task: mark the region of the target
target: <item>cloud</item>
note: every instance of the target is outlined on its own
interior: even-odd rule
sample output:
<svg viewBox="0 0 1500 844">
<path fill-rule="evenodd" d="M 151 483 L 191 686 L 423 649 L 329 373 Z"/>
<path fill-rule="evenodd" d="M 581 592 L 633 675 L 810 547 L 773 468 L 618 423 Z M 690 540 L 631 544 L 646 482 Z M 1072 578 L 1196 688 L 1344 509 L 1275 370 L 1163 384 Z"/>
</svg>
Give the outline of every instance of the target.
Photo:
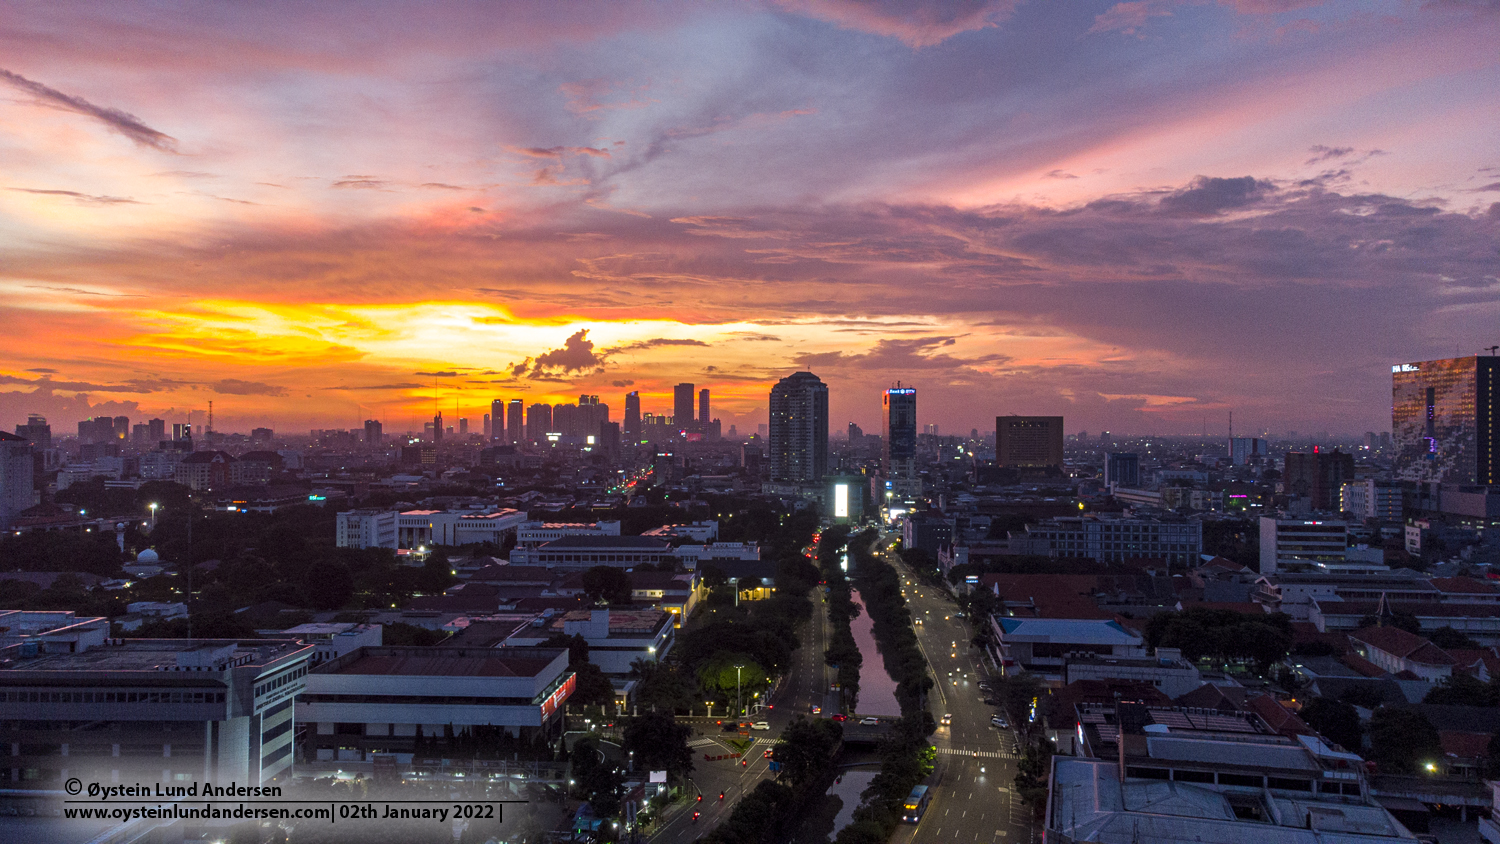
<svg viewBox="0 0 1500 844">
<path fill-rule="evenodd" d="M 1013 14 L 1021 0 L 777 0 L 777 4 L 788 11 L 825 21 L 842 28 L 896 39 L 910 47 L 919 48 L 934 46 L 958 34 L 996 26 Z"/>
<path fill-rule="evenodd" d="M 68 95 L 8 70 L 0 69 L 0 80 L 33 95 L 43 104 L 92 118 L 140 145 L 166 152 L 177 152 L 175 139 L 144 124 L 139 118 L 120 110 L 96 105 L 82 98 Z"/>
<path fill-rule="evenodd" d="M 1074 174 L 1066 172 L 1060 169 L 1053 169 L 1045 174 L 1044 178 L 1055 179 L 1078 179 L 1079 177 Z"/>
<path fill-rule="evenodd" d="M 606 357 L 594 352 L 595 344 L 587 338 L 588 329 L 581 329 L 567 338 L 562 348 L 551 350 L 512 366 L 511 371 L 514 378 L 529 374 L 532 380 L 566 381 L 563 375 L 597 371 L 603 367 Z"/>
<path fill-rule="evenodd" d="M 851 367 L 866 370 L 943 371 L 953 376 L 962 372 L 974 373 L 977 367 L 992 367 L 1010 360 L 1009 356 L 998 354 L 981 355 L 970 358 L 959 358 L 938 350 L 955 346 L 958 340 L 950 335 L 912 339 L 880 339 L 872 349 L 863 353 L 834 352 L 803 354 L 795 358 L 799 364 L 807 368 L 821 367 L 846 369 Z"/>
<path fill-rule="evenodd" d="M 287 390 L 283 387 L 259 382 L 236 379 L 222 379 L 209 385 L 214 392 L 227 395 L 252 396 L 266 396 L 281 397 L 287 395 Z"/>
<path fill-rule="evenodd" d="M 330 391 L 358 391 L 369 390 L 373 391 L 421 389 L 429 385 L 412 382 L 352 386 L 333 386 L 319 388 Z"/>
<path fill-rule="evenodd" d="M 1196 216 L 1207 216 L 1251 204 L 1275 188 L 1268 183 L 1259 181 L 1252 177 L 1222 178 L 1197 176 L 1189 187 L 1163 197 L 1160 204 L 1163 209 L 1172 213 Z"/>
<path fill-rule="evenodd" d="M 566 155 L 581 155 L 607 159 L 612 157 L 610 152 L 605 149 L 589 147 L 577 147 L 555 146 L 550 148 L 530 147 L 510 147 L 510 151 L 532 158 L 540 158 L 556 160 L 560 160 Z"/>
<path fill-rule="evenodd" d="M 1121 2 L 1097 16 L 1087 33 L 1118 32 L 1126 34 L 1136 34 L 1151 17 L 1171 17 L 1171 7 L 1178 4 L 1177 0 L 1139 0 L 1135 2 Z"/>
<path fill-rule="evenodd" d="M 696 339 L 674 338 L 655 338 L 641 341 L 636 341 L 608 348 L 602 352 L 601 359 L 614 355 L 662 347 L 683 346 L 707 347 L 711 344 Z"/>
<path fill-rule="evenodd" d="M 105 205 L 126 204 L 142 204 L 136 200 L 129 198 L 100 195 L 91 195 L 69 190 L 49 189 L 36 189 L 11 187 L 9 190 L 33 194 L 63 196 L 72 198 L 86 204 L 101 204 Z"/>
<path fill-rule="evenodd" d="M 385 190 L 388 182 L 376 178 L 372 176 L 352 175 L 343 178 L 332 183 L 331 187 L 337 189 L 354 189 Z"/>
<path fill-rule="evenodd" d="M 619 388 L 629 387 L 634 385 L 636 381 L 629 379 L 624 379 L 622 380 L 615 380 L 610 382 L 612 386 Z"/>
<path fill-rule="evenodd" d="M 57 374 L 59 370 L 43 367 L 36 368 L 30 368 L 25 371 L 46 374 Z"/>
<path fill-rule="evenodd" d="M 1308 150 L 1314 155 L 1305 162 L 1310 165 L 1351 155 L 1355 151 L 1353 147 L 1330 147 L 1323 145 L 1315 145 Z"/>
<path fill-rule="evenodd" d="M 1495 182 L 1488 184 L 1481 187 L 1470 189 L 1470 192 L 1479 192 L 1500 191 L 1500 182 Z"/>
<path fill-rule="evenodd" d="M 420 371 L 413 374 L 420 376 L 439 378 L 449 378 L 458 377 L 459 373 L 455 371 Z"/>
</svg>

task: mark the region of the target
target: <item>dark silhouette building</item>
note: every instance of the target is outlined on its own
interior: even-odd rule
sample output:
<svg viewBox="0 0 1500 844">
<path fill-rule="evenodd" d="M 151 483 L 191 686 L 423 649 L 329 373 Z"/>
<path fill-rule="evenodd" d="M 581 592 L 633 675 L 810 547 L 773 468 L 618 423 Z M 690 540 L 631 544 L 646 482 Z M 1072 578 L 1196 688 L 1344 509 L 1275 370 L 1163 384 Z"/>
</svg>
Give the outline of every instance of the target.
<svg viewBox="0 0 1500 844">
<path fill-rule="evenodd" d="M 1283 476 L 1284 491 L 1290 495 L 1297 495 L 1309 500 L 1313 508 L 1319 510 L 1341 510 L 1341 488 L 1343 484 L 1354 480 L 1354 462 L 1352 454 L 1345 454 L 1336 449 L 1331 452 L 1315 451 L 1311 453 L 1290 452 L 1285 457 Z"/>
<path fill-rule="evenodd" d="M 818 483 L 828 471 L 828 387 L 811 372 L 798 372 L 780 380 L 771 390 L 769 404 L 770 475 L 773 480 L 806 483 Z"/>
</svg>

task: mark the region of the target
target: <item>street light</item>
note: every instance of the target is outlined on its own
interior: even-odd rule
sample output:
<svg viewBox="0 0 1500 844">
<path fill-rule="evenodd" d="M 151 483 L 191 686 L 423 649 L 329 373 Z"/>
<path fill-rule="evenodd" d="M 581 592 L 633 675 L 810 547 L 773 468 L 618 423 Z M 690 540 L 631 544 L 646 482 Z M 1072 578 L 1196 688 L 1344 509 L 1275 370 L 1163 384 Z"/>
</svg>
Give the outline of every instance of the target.
<svg viewBox="0 0 1500 844">
<path fill-rule="evenodd" d="M 148 505 L 151 515 L 151 529 L 154 531 L 155 526 L 156 514 L 159 507 L 159 503 L 153 502 Z"/>
<path fill-rule="evenodd" d="M 737 675 L 737 715 L 742 714 L 743 710 L 741 699 L 741 671 L 743 667 L 742 665 L 736 665 Z"/>
</svg>

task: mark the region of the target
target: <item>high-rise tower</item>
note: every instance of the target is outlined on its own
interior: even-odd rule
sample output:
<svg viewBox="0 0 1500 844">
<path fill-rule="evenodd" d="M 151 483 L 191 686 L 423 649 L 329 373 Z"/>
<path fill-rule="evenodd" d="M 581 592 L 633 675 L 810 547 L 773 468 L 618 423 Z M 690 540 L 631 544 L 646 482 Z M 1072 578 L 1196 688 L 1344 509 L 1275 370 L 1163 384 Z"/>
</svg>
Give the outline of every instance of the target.
<svg viewBox="0 0 1500 844">
<path fill-rule="evenodd" d="M 626 394 L 624 411 L 623 430 L 626 439 L 634 443 L 639 443 L 641 432 L 641 413 L 639 392 L 632 391 Z"/>
<path fill-rule="evenodd" d="M 828 471 L 828 431 L 829 419 L 827 386 L 811 372 L 799 372 L 782 379 L 772 388 L 769 399 L 770 422 L 768 427 L 771 476 L 774 480 L 816 484 Z"/>
<path fill-rule="evenodd" d="M 690 429 L 695 428 L 696 416 L 694 410 L 694 401 L 695 385 L 691 383 L 681 383 L 674 386 L 674 415 L 673 424 L 679 429 Z"/>
<path fill-rule="evenodd" d="M 1494 407 L 1500 388 L 1500 356 L 1472 356 L 1459 358 L 1393 365 L 1392 433 L 1396 453 L 1395 470 L 1397 479 L 1455 485 L 1500 486 L 1500 420 Z"/>
<path fill-rule="evenodd" d="M 885 391 L 883 398 L 882 420 L 884 437 L 883 450 L 883 472 L 893 494 L 905 498 L 920 495 L 921 486 L 916 469 L 916 448 L 917 432 L 916 409 L 916 392 L 914 388 L 901 386 L 899 382 L 896 386 Z"/>
<path fill-rule="evenodd" d="M 520 444 L 524 438 L 523 423 L 523 402 L 518 399 L 512 399 L 507 403 L 506 426 L 506 441 L 510 444 Z"/>
<path fill-rule="evenodd" d="M 491 405 L 491 422 L 490 439 L 495 442 L 506 442 L 505 400 L 501 399 L 494 399 Z"/>
</svg>

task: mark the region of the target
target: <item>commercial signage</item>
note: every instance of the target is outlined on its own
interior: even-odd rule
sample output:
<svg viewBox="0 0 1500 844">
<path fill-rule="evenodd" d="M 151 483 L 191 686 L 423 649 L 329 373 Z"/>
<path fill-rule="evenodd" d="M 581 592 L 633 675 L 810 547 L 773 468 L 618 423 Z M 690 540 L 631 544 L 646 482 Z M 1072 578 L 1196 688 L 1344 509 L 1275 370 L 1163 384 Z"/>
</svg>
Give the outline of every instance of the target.
<svg viewBox="0 0 1500 844">
<path fill-rule="evenodd" d="M 567 680 L 542 702 L 540 709 L 542 720 L 544 721 L 557 711 L 576 689 L 576 674 L 570 674 Z"/>
<path fill-rule="evenodd" d="M 835 518 L 849 518 L 849 485 L 846 483 L 840 483 L 835 485 L 834 490 L 834 514 Z"/>
</svg>

